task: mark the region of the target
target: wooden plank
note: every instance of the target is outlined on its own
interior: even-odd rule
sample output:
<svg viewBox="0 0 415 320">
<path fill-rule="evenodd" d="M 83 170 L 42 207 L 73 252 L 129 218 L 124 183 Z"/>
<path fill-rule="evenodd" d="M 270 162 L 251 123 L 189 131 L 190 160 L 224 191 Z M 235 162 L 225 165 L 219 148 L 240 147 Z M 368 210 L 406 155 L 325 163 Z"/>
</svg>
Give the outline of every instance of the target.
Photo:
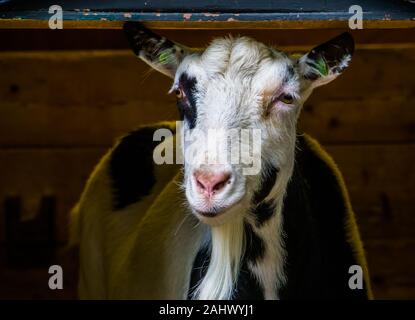
<svg viewBox="0 0 415 320">
<path fill-rule="evenodd" d="M 374 241 L 365 241 L 366 254 L 375 298 L 380 299 L 415 299 L 415 279 L 414 275 L 415 265 L 415 257 L 413 253 L 415 252 L 415 238 L 409 239 L 402 238 L 393 240 L 387 239 L 381 239 Z"/>
<path fill-rule="evenodd" d="M 300 130 L 311 134 L 323 143 L 329 143 L 327 144 L 362 142 L 368 143 L 411 142 L 415 142 L 415 113 L 413 110 L 413 106 L 415 98 L 405 94 L 403 89 L 402 94 L 396 90 L 394 93 L 390 92 L 390 97 L 380 98 L 365 98 L 337 100 L 324 99 L 324 93 L 318 93 L 305 104 L 300 120 L 299 126 Z M 353 92 L 352 88 L 348 87 L 347 90 Z M 355 130 L 358 128 L 362 130 Z"/>
<path fill-rule="evenodd" d="M 173 120 L 177 118 L 174 103 L 171 107 L 159 108 L 155 102 L 142 102 L 137 100 L 126 103 L 121 103 L 117 105 L 92 108 L 85 107 L 53 109 L 47 108 L 37 105 L 30 105 L 16 113 L 13 105 L 2 107 L 0 114 L 8 117 L 10 122 L 5 121 L 1 131 L 5 132 L 9 128 L 8 136 L 2 136 L 1 143 L 3 147 L 11 148 L 16 147 L 49 146 L 53 147 L 77 145 L 85 147 L 110 145 L 118 137 L 135 129 L 140 125 L 160 121 L 160 114 L 164 115 L 162 120 Z M 14 125 L 27 128 L 18 133 Z M 36 120 L 31 121 L 29 114 L 34 115 Z M 67 120 L 69 116 L 72 120 Z"/>
<path fill-rule="evenodd" d="M 48 272 L 48 266 L 33 268 L 11 268 L 7 263 L 5 256 L 5 249 L 3 245 L 0 245 L 0 284 L 0 299 L 5 300 L 15 299 L 18 300 L 33 299 L 37 300 L 42 299 L 51 299 L 56 300 L 73 299 L 77 299 L 78 275 L 78 256 L 76 250 L 68 250 L 63 247 L 58 248 L 56 256 L 53 263 L 61 266 L 63 270 L 63 290 L 51 290 L 48 285 L 48 281 L 51 275 Z"/>
<path fill-rule="evenodd" d="M 9 120 L 0 121 L 1 125 L 0 143 L 2 148 L 27 147 L 53 147 L 66 146 L 95 147 L 111 145 L 115 139 L 135 129 L 140 125 L 147 123 L 152 123 L 162 120 L 177 120 L 177 113 L 174 101 L 168 106 L 161 105 L 154 101 L 141 101 L 137 100 L 123 101 L 113 105 L 98 104 L 94 107 L 84 106 L 60 106 L 51 108 L 36 104 L 23 106 L 10 104 L 3 104 L 0 108 L 0 117 L 5 117 Z"/>
<path fill-rule="evenodd" d="M 271 29 L 242 29 L 234 30 L 218 29 L 214 30 L 202 29 L 195 30 L 189 29 L 180 30 L 170 29 L 157 30 L 157 32 L 168 38 L 191 47 L 205 47 L 213 38 L 225 36 L 229 34 L 249 36 L 268 44 L 273 44 L 284 50 L 296 50 L 305 51 L 346 31 L 351 32 L 355 40 L 357 48 L 373 48 L 378 49 L 414 47 L 415 42 L 410 40 L 415 38 L 415 29 L 390 29 L 386 31 L 377 29 L 350 30 L 346 27 L 336 29 L 295 29 L 282 32 Z M 122 30 L 98 29 L 65 29 L 61 30 L 39 29 L 0 29 L 0 37 L 4 40 L 0 44 L 0 50 L 55 50 L 110 49 L 130 49 Z"/>
<path fill-rule="evenodd" d="M 119 86 L 132 87 L 140 99 L 154 98 L 160 95 L 160 91 L 168 90 L 171 83 L 169 79 L 153 71 L 151 77 L 145 79 L 150 68 L 138 59 L 128 50 L 100 50 L 98 51 L 69 51 L 47 52 L 6 52 L 0 53 L 0 65 L 5 76 L 0 80 L 6 84 L 19 80 L 24 74 L 33 91 L 28 91 L 27 94 L 40 89 L 38 96 L 44 96 L 43 94 L 46 90 L 54 99 L 58 95 L 61 99 L 64 93 L 70 89 L 67 82 L 72 81 L 71 85 L 82 87 L 79 95 L 68 95 L 67 99 L 78 101 L 88 92 L 96 98 L 103 97 L 107 92 L 96 92 L 99 87 L 105 86 L 105 89 L 116 88 L 130 94 L 132 90 L 127 88 L 121 90 Z M 410 48 L 405 50 L 360 50 L 356 52 L 350 66 L 343 75 L 328 85 L 317 89 L 312 96 L 324 95 L 325 100 L 377 98 L 390 98 L 391 93 L 395 96 L 407 96 L 411 98 L 415 95 L 413 71 L 415 73 L 415 50 Z M 43 85 L 32 89 L 36 84 L 33 79 L 35 77 L 42 80 Z M 83 78 L 89 81 L 86 89 L 82 81 L 75 81 L 74 77 Z M 3 94 L 5 99 L 12 101 L 17 97 L 8 95 L 6 90 Z M 57 87 L 61 89 L 62 93 L 51 91 Z M 146 90 L 139 90 L 145 85 Z M 130 85 L 127 81 L 135 81 Z M 28 95 L 21 98 L 30 98 Z M 30 70 L 29 75 L 26 70 Z M 117 87 L 116 83 L 120 83 Z"/>
<path fill-rule="evenodd" d="M 313 99 L 318 97 L 325 100 L 339 100 L 348 99 L 352 100 L 365 99 L 383 99 L 386 101 L 401 97 L 407 97 L 412 100 L 415 95 L 415 80 L 412 75 L 415 71 L 415 52 L 412 48 L 405 50 L 380 50 L 372 51 L 364 50 L 356 51 L 349 66 L 341 76 L 331 83 L 316 89 L 309 101 L 313 105 Z"/>
<path fill-rule="evenodd" d="M 111 51 L 8 52 L 0 53 L 0 67 L 3 75 L 0 79 L 0 86 L 8 89 L 0 91 L 0 146 L 109 146 L 114 138 L 144 123 L 177 119 L 174 97 L 167 94 L 172 80 L 153 71 L 127 50 Z M 301 128 L 326 143 L 377 142 L 410 142 L 415 140 L 415 114 L 412 107 L 415 100 L 415 56 L 413 48 L 406 50 L 357 51 L 350 67 L 343 75 L 328 85 L 317 89 L 306 104 L 301 117 Z"/>
<path fill-rule="evenodd" d="M 146 25 L 149 29 L 202 30 L 200 29 L 209 30 L 224 29 L 228 30 L 247 29 L 299 30 L 308 29 L 329 29 L 348 28 L 348 23 L 346 19 L 348 16 L 341 20 L 278 20 L 279 16 L 271 16 L 267 18 L 275 20 L 259 21 L 255 21 L 256 16 L 247 16 L 242 22 L 232 17 L 228 17 L 226 21 L 174 21 L 177 17 L 172 17 L 165 21 L 152 21 L 153 15 L 147 19 L 143 19 L 146 15 L 141 13 L 139 17 L 135 17 L 134 21 L 139 21 Z M 108 29 L 113 30 L 122 29 L 123 25 L 125 21 L 114 21 L 110 20 L 106 17 L 101 17 L 100 20 L 70 20 L 64 21 L 64 29 Z M 17 19 L 0 19 L 0 29 L 30 29 L 49 28 L 47 20 L 25 19 L 15 18 Z M 364 26 L 368 29 L 406 29 L 415 27 L 415 20 L 365 20 Z M 122 19 L 122 17 L 115 16 L 110 19 Z M 197 19 L 197 14 L 193 16 Z"/>
<path fill-rule="evenodd" d="M 352 204 L 361 228 L 364 239 L 387 239 L 405 237 L 414 237 L 413 228 L 415 221 L 415 217 L 413 213 L 413 187 L 415 183 L 415 144 L 399 144 L 395 145 L 331 145 L 326 147 L 327 151 L 333 156 L 344 176 L 351 198 Z"/>
<path fill-rule="evenodd" d="M 23 106 L 19 104 L 3 103 L 0 107 L 0 143 L 1 147 L 60 146 L 70 146 L 74 144 L 80 146 L 108 146 L 117 137 L 135 129 L 140 124 L 156 122 L 162 120 L 174 120 L 178 118 L 174 101 L 142 101 L 135 99 L 110 105 L 100 104 L 96 107 L 82 106 L 46 106 L 38 104 L 28 104 Z M 388 103 L 380 100 L 354 101 L 322 101 L 311 111 L 306 107 L 301 117 L 300 128 L 327 144 L 362 142 L 372 143 L 395 142 L 415 142 L 415 117 L 412 111 L 412 100 L 403 100 L 399 98 Z M 356 128 L 365 128 L 357 132 Z"/>
<path fill-rule="evenodd" d="M 372 145 L 367 145 L 331 145 L 325 147 L 335 160 L 342 171 L 350 191 L 354 195 L 352 199 L 361 203 L 371 204 L 372 200 L 369 196 L 371 194 L 393 193 L 393 200 L 409 204 L 412 202 L 412 187 L 415 182 L 415 171 L 411 170 L 415 164 L 414 162 L 415 152 L 415 144 Z"/>
</svg>

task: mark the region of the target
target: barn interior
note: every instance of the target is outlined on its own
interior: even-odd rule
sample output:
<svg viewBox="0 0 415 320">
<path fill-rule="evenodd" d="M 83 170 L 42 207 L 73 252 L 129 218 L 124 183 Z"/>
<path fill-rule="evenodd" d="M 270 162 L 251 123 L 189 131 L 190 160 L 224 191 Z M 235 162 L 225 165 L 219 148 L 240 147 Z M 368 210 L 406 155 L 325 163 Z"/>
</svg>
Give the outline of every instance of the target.
<svg viewBox="0 0 415 320">
<path fill-rule="evenodd" d="M 76 253 L 67 249 L 69 211 L 78 199 L 88 177 L 95 165 L 117 138 L 141 125 L 161 121 L 178 119 L 174 95 L 169 95 L 170 79 L 152 70 L 133 55 L 121 30 L 123 20 L 134 19 L 135 15 L 121 11 L 115 20 L 99 18 L 102 12 L 82 9 L 71 13 L 80 17 L 67 23 L 62 30 L 51 30 L 43 16 L 34 14 L 18 19 L 7 11 L 0 12 L 0 194 L 0 299 L 76 299 L 77 267 Z M 237 17 L 221 21 L 219 13 L 211 13 L 202 22 L 182 12 L 181 21 L 160 21 L 155 15 L 146 24 L 168 38 L 191 47 L 203 47 L 215 37 L 231 34 L 249 36 L 288 52 L 303 52 L 345 31 L 351 32 L 356 42 L 356 50 L 351 65 L 345 73 L 334 82 L 316 90 L 304 106 L 298 129 L 316 138 L 334 158 L 343 174 L 349 191 L 365 248 L 374 295 L 378 299 L 415 299 L 415 230 L 414 199 L 415 175 L 415 12 L 412 6 L 412 19 L 403 18 L 394 11 L 391 16 L 375 17 L 361 30 L 349 30 L 346 19 L 340 18 L 336 21 L 311 19 L 300 21 L 237 21 Z M 62 265 L 64 272 L 64 290 L 50 290 L 48 286 L 48 267 L 55 264 Z M 98 18 L 90 18 L 96 12 Z"/>
</svg>

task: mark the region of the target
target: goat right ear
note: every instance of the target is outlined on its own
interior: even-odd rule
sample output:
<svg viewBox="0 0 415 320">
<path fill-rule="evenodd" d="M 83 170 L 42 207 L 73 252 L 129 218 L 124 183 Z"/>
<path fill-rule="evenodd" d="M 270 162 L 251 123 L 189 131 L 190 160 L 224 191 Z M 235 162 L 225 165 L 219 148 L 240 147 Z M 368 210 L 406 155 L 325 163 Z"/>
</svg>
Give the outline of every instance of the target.
<svg viewBox="0 0 415 320">
<path fill-rule="evenodd" d="M 166 75 L 172 78 L 174 78 L 177 68 L 185 56 L 189 53 L 189 49 L 183 46 L 177 44 L 162 36 L 158 35 L 146 28 L 141 24 L 137 22 L 126 22 L 123 27 L 125 33 L 132 49 L 137 56 L 153 68 Z"/>
<path fill-rule="evenodd" d="M 305 80 L 309 80 L 311 87 L 317 87 L 325 84 L 333 80 L 344 71 L 343 70 L 348 66 L 354 51 L 354 41 L 352 36 L 346 32 L 316 47 L 299 59 L 298 63 L 300 68 L 300 72 Z"/>
</svg>

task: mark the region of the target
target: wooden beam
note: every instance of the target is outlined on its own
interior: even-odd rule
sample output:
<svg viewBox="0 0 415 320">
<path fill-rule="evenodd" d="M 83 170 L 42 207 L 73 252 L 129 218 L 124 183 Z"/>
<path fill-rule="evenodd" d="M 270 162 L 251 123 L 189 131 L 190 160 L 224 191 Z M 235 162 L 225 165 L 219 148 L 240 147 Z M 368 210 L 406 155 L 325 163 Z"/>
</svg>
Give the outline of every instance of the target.
<svg viewBox="0 0 415 320">
<path fill-rule="evenodd" d="M 47 29 L 0 29 L 0 51 L 12 51 L 41 50 L 45 51 L 68 50 L 88 50 L 129 49 L 129 45 L 122 30 L 74 29 L 53 30 Z M 228 30 L 222 29 L 210 30 L 202 29 L 196 30 L 192 29 L 180 30 L 171 29 L 167 30 L 157 30 L 158 33 L 176 42 L 181 43 L 189 47 L 198 48 L 206 46 L 213 38 L 231 35 L 236 36 L 241 35 L 250 37 L 269 45 L 273 45 L 281 50 L 292 51 L 305 51 L 338 35 L 349 30 L 346 28 L 338 28 L 334 29 L 295 29 L 280 31 L 272 29 L 242 29 Z M 399 49 L 415 47 L 415 28 L 408 29 L 390 29 L 386 31 L 381 29 L 367 29 L 351 31 L 358 49 Z"/>
<path fill-rule="evenodd" d="M 236 29 L 244 28 L 253 29 L 300 29 L 315 28 L 320 29 L 343 28 L 348 26 L 348 20 L 354 14 L 349 12 L 349 8 L 356 3 L 351 0 L 344 0 L 332 1 L 320 0 L 310 1 L 240 0 L 236 2 L 208 0 L 197 0 L 189 2 L 184 0 L 168 1 L 123 0 L 111 3 L 95 0 L 85 1 L 63 0 L 58 3 L 63 9 L 64 28 L 102 28 L 119 29 L 125 21 L 141 21 L 151 28 L 162 29 Z M 415 27 L 415 5 L 403 1 L 359 0 L 363 15 L 363 28 L 408 28 Z M 0 5 L 0 28 L 48 28 L 48 21 L 51 15 L 48 11 L 51 2 L 41 0 L 34 3 L 10 0 Z"/>
<path fill-rule="evenodd" d="M 139 20 L 150 29 L 186 29 L 219 30 L 244 29 L 257 29 L 261 30 L 272 29 L 325 29 L 348 28 L 348 20 L 271 20 L 263 21 L 247 20 L 239 21 L 230 17 L 227 21 L 155 21 Z M 63 25 L 65 29 L 121 29 L 125 21 L 113 21 L 102 18 L 99 20 L 64 20 Z M 0 29 L 49 29 L 47 20 L 13 18 L 14 19 L 0 19 Z M 415 28 L 415 20 L 364 20 L 364 28 L 369 29 L 398 29 Z"/>
</svg>

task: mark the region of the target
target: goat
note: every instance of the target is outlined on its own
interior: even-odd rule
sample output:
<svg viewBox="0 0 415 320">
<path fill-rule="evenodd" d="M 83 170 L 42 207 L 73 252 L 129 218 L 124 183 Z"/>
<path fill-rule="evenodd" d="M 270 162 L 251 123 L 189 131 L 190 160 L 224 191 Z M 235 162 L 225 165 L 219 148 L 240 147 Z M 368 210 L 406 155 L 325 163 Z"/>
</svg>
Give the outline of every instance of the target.
<svg viewBox="0 0 415 320">
<path fill-rule="evenodd" d="M 210 130 L 259 129 L 260 150 L 252 156 L 262 164 L 257 174 L 245 174 L 246 163 L 206 163 L 206 158 L 213 153 L 230 155 L 231 146 L 219 142 L 228 139 L 219 134 L 214 144 L 208 143 L 203 135 L 193 135 L 192 145 L 183 138 L 180 148 L 184 156 L 183 173 L 174 165 L 154 165 L 153 148 L 165 147 L 174 137 L 166 138 L 160 145 L 154 138 L 156 129 L 173 126 L 167 123 L 139 129 L 122 138 L 103 158 L 90 177 L 84 192 L 72 215 L 73 234 L 80 242 L 80 298 L 187 299 L 367 298 L 371 296 L 369 279 L 361 242 L 343 180 L 332 159 L 308 135 L 298 135 L 296 125 L 302 105 L 314 89 L 335 79 L 349 65 L 354 49 L 353 39 L 348 32 L 316 47 L 301 57 L 287 54 L 246 37 L 228 37 L 215 39 L 203 50 L 192 50 L 156 34 L 136 22 L 127 22 L 123 29 L 135 54 L 153 68 L 174 79 L 170 92 L 175 92 L 182 125 L 175 138 L 197 131 L 205 134 Z M 349 288 L 349 267 L 358 264 L 364 272 L 364 286 L 359 291 Z"/>
</svg>

